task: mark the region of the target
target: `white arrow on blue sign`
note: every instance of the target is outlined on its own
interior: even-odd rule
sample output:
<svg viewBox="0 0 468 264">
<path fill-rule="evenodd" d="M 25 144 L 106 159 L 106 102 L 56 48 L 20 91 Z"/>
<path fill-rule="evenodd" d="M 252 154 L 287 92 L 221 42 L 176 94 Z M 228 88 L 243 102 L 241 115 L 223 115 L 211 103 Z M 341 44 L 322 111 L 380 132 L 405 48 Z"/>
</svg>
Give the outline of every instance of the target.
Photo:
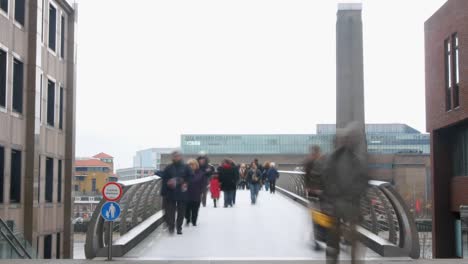
<svg viewBox="0 0 468 264">
<path fill-rule="evenodd" d="M 119 217 L 121 213 L 121 209 L 119 204 L 115 202 L 107 202 L 102 206 L 101 211 L 101 216 L 107 221 L 114 221 Z"/>
</svg>

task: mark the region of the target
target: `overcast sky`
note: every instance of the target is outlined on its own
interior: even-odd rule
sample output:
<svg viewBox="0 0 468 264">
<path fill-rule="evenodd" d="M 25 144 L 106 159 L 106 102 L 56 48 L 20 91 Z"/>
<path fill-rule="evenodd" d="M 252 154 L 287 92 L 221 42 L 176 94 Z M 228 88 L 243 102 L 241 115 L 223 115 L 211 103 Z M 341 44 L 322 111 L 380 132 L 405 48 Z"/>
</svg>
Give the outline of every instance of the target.
<svg viewBox="0 0 468 264">
<path fill-rule="evenodd" d="M 181 133 L 269 133 L 314 133 L 316 123 L 335 123 L 335 28 L 337 5 L 335 0 L 131 0 L 79 0 L 77 41 L 78 45 L 77 106 L 77 156 L 91 156 L 102 151 L 116 157 L 116 168 L 132 166 L 132 158 L 136 150 L 153 147 L 170 147 L 179 145 Z M 365 107 L 367 123 L 405 123 L 425 132 L 424 53 L 424 22 L 447 0 L 363 0 L 364 44 Z"/>
</svg>

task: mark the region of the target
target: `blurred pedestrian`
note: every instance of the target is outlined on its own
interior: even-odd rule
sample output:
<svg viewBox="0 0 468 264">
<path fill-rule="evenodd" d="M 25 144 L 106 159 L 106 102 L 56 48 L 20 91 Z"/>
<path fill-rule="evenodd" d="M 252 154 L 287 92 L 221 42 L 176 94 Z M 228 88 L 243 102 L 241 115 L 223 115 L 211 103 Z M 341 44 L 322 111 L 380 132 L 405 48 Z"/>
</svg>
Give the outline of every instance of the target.
<svg viewBox="0 0 468 264">
<path fill-rule="evenodd" d="M 313 201 L 311 204 L 312 206 L 311 210 L 312 214 L 316 211 L 320 211 L 320 206 L 321 194 L 323 191 L 323 183 L 322 179 L 323 169 L 323 158 L 321 154 L 321 150 L 319 146 L 315 145 L 310 148 L 310 153 L 305 162 L 303 167 L 305 172 L 304 179 L 306 194 L 307 198 Z M 317 252 L 322 249 L 318 241 L 326 242 L 326 236 L 327 232 L 326 228 L 315 222 L 313 218 L 312 221 L 314 232 L 313 231 L 314 237 L 313 239 L 314 243 L 314 248 Z"/>
<path fill-rule="evenodd" d="M 351 123 L 344 129 L 337 130 L 336 143 L 336 149 L 330 156 L 325 167 L 323 180 L 324 184 L 324 191 L 323 196 L 330 208 L 327 213 L 336 219 L 331 227 L 327 239 L 327 247 L 326 254 L 328 263 L 337 263 L 340 247 L 339 243 L 343 232 L 342 223 L 346 223 L 349 230 L 345 238 L 351 245 L 351 253 L 352 263 L 356 263 L 357 259 L 357 239 L 356 226 L 359 222 L 361 217 L 360 212 L 360 202 L 362 195 L 365 195 L 368 187 L 367 158 L 364 128 L 356 123 Z"/>
<path fill-rule="evenodd" d="M 231 207 L 234 205 L 234 199 L 235 191 L 237 186 L 236 182 L 237 182 L 236 176 L 238 173 L 237 168 L 233 164 L 231 160 L 225 159 L 220 167 L 218 168 L 219 178 L 221 185 L 221 189 L 224 193 L 224 208 Z"/>
<path fill-rule="evenodd" d="M 251 195 L 251 204 L 256 204 L 261 181 L 262 173 L 258 168 L 255 162 L 252 162 L 250 170 L 249 169 L 247 180 L 249 184 L 249 187 Z"/>
<path fill-rule="evenodd" d="M 216 172 L 215 171 L 212 175 L 210 182 L 210 188 L 211 196 L 213 200 L 214 206 L 216 209 L 217 205 L 217 201 L 219 200 L 220 196 L 220 191 L 221 191 L 219 179 L 219 174 Z"/>
<path fill-rule="evenodd" d="M 202 200 L 201 200 L 203 207 L 206 207 L 207 196 L 208 190 L 208 185 L 213 172 L 215 171 L 215 168 L 211 165 L 208 163 L 210 162 L 208 157 L 206 154 L 202 153 L 197 159 L 197 160 L 199 164 L 200 170 L 203 174 L 203 177 L 205 181 L 205 186 L 202 193 Z"/>
<path fill-rule="evenodd" d="M 189 178 L 188 189 L 188 199 L 187 203 L 185 216 L 186 220 L 186 225 L 192 224 L 193 226 L 197 226 L 197 222 L 201 201 L 203 191 L 206 189 L 206 180 L 204 174 L 204 172 L 200 170 L 198 162 L 194 159 L 190 159 L 187 163 L 191 168 L 193 172 L 193 177 Z"/>
<path fill-rule="evenodd" d="M 270 187 L 268 175 L 268 171 L 270 167 L 270 161 L 269 163 L 268 161 L 263 164 L 263 169 L 264 170 L 260 169 L 262 172 L 262 180 L 261 184 L 264 185 L 259 188 L 262 189 L 263 186 L 265 186 L 265 191 L 269 192 Z"/>
<path fill-rule="evenodd" d="M 239 184 L 238 188 L 242 190 L 245 190 L 247 183 L 247 176 L 248 170 L 245 163 L 243 163 L 240 165 L 239 172 Z"/>
<path fill-rule="evenodd" d="M 163 205 L 165 212 L 165 220 L 169 231 L 172 235 L 177 227 L 177 234 L 182 235 L 182 226 L 184 219 L 186 207 L 186 203 L 188 198 L 188 183 L 193 176 L 193 172 L 191 168 L 185 164 L 181 152 L 175 151 L 171 153 L 172 163 L 163 170 L 162 177 L 161 195 L 163 196 Z"/>
<path fill-rule="evenodd" d="M 238 184 L 239 186 L 240 179 L 239 172 L 239 168 L 234 161 L 235 160 L 229 159 L 230 162 L 232 167 L 236 170 L 234 170 L 235 178 L 235 182 L 236 188 L 234 190 L 232 198 L 232 204 L 234 205 L 236 204 L 237 188 Z"/>
<path fill-rule="evenodd" d="M 275 193 L 276 189 L 276 182 L 279 177 L 279 173 L 277 169 L 276 170 L 276 165 L 273 161 L 269 164 L 269 168 L 267 172 L 267 177 L 270 187 L 270 193 L 273 194 Z"/>
</svg>

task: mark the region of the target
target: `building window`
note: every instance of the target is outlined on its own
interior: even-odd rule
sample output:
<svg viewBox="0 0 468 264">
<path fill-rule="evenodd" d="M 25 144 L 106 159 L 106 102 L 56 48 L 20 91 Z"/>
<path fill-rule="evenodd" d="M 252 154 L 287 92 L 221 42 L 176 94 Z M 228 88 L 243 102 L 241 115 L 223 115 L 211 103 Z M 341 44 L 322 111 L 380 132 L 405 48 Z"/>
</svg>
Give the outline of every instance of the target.
<svg viewBox="0 0 468 264">
<path fill-rule="evenodd" d="M 25 22 L 25 0 L 15 0 L 15 19 L 20 25 L 24 26 Z"/>
<path fill-rule="evenodd" d="M 59 202 L 59 204 L 62 200 L 62 160 L 58 160 L 58 169 L 57 190 L 57 202 Z"/>
<path fill-rule="evenodd" d="M 453 67 L 453 104 L 455 108 L 460 106 L 459 105 L 459 39 L 457 33 L 456 33 L 452 35 L 452 43 L 453 57 L 452 61 Z"/>
<path fill-rule="evenodd" d="M 13 93 L 12 91 L 13 104 L 12 106 L 14 111 L 19 112 L 17 113 L 22 113 L 23 109 L 23 90 L 24 70 L 24 66 L 22 62 L 15 58 L 14 60 L 13 67 Z"/>
<path fill-rule="evenodd" d="M 77 192 L 79 191 L 79 185 L 75 184 L 74 187 L 74 191 Z"/>
<path fill-rule="evenodd" d="M 12 149 L 11 154 L 11 170 L 10 177 L 11 175 L 10 186 L 10 202 L 15 203 L 19 203 L 21 200 L 21 192 L 22 160 L 22 155 L 21 151 Z"/>
<path fill-rule="evenodd" d="M 0 203 L 2 203 L 4 202 L 3 198 L 4 190 L 4 168 L 5 154 L 5 150 L 3 146 L 0 146 Z"/>
<path fill-rule="evenodd" d="M 64 58 L 65 54 L 65 18 L 62 14 L 61 19 L 61 28 L 60 45 L 60 57 L 63 58 Z"/>
<path fill-rule="evenodd" d="M 56 235 L 56 259 L 60 259 L 61 257 L 61 235 L 62 234 L 58 233 Z"/>
<path fill-rule="evenodd" d="M 46 165 L 45 192 L 45 201 L 49 203 L 53 202 L 53 182 L 54 170 L 53 168 L 54 164 L 54 160 L 51 158 L 46 158 Z"/>
<path fill-rule="evenodd" d="M 47 124 L 51 126 L 54 126 L 55 122 L 54 123 L 55 115 L 54 111 L 55 109 L 55 82 L 48 80 L 48 85 L 47 104 Z"/>
<path fill-rule="evenodd" d="M 39 158 L 38 163 L 38 173 L 37 184 L 38 186 L 37 191 L 38 189 L 37 194 L 37 199 L 39 204 L 40 200 L 41 186 L 41 157 L 39 154 L 38 160 Z"/>
<path fill-rule="evenodd" d="M 51 259 L 52 257 L 52 235 L 46 235 L 44 238 L 44 245 L 43 258 L 46 259 Z"/>
<path fill-rule="evenodd" d="M 92 179 L 92 192 L 96 192 L 96 179 Z"/>
<path fill-rule="evenodd" d="M 452 85 L 451 74 L 452 76 L 451 63 L 451 43 L 449 39 L 448 38 L 445 42 L 445 78 L 446 86 L 445 84 L 446 94 L 446 111 L 448 111 L 452 109 L 451 99 L 452 97 L 451 89 Z"/>
<path fill-rule="evenodd" d="M 0 107 L 6 108 L 6 96 L 7 78 L 7 53 L 3 50 L 0 49 Z"/>
<path fill-rule="evenodd" d="M 63 112 L 64 92 L 64 88 L 62 87 L 60 87 L 59 96 L 59 128 L 62 129 L 63 129 Z"/>
<path fill-rule="evenodd" d="M 0 0 L 0 9 L 6 13 L 8 13 L 8 1 L 10 0 Z"/>
<path fill-rule="evenodd" d="M 51 50 L 56 51 L 56 42 L 57 16 L 57 11 L 55 7 L 51 4 L 49 4 L 49 41 L 48 45 Z"/>
</svg>

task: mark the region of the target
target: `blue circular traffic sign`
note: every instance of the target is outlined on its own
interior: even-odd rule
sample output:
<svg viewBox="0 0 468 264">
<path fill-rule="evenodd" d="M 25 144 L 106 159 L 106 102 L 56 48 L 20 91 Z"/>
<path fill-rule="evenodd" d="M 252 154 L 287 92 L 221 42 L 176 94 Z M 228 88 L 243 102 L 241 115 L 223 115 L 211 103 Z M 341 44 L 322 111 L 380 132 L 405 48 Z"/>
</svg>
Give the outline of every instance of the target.
<svg viewBox="0 0 468 264">
<path fill-rule="evenodd" d="M 101 211 L 101 216 L 107 221 L 114 221 L 119 217 L 121 213 L 121 209 L 119 204 L 115 202 L 107 202 L 102 206 Z"/>
</svg>

